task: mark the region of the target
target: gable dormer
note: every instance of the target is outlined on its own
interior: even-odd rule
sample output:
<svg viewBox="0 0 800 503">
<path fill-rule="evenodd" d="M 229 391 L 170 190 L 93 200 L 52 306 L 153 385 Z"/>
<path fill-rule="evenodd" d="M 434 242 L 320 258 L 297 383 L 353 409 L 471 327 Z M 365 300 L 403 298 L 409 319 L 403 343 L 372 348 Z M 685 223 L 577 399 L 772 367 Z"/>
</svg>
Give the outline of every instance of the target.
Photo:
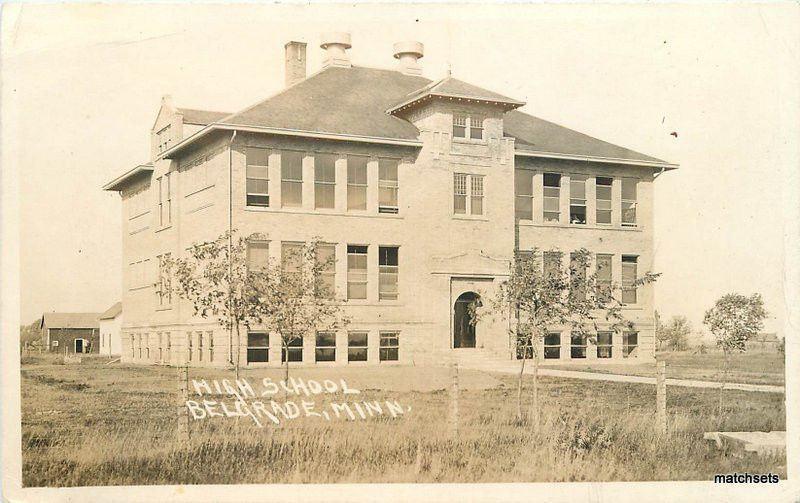
<svg viewBox="0 0 800 503">
<path fill-rule="evenodd" d="M 182 120 L 172 102 L 171 95 L 164 95 L 161 101 L 161 105 L 151 131 L 151 160 L 155 158 L 182 139 Z"/>
</svg>

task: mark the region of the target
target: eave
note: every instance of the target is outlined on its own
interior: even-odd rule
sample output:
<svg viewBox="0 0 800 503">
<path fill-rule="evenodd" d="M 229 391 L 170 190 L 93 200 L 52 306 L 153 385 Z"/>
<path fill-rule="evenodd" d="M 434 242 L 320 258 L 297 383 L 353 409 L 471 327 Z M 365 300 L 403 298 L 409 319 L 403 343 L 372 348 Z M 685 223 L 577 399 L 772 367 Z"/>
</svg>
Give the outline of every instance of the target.
<svg viewBox="0 0 800 503">
<path fill-rule="evenodd" d="M 515 149 L 515 156 L 522 157 L 549 158 L 554 159 L 575 160 L 589 162 L 630 165 L 662 169 L 667 170 L 677 169 L 680 165 L 663 161 L 653 161 L 629 159 L 582 155 L 540 151 Z"/>
<path fill-rule="evenodd" d="M 123 185 L 124 185 L 134 178 L 142 174 L 150 174 L 155 170 L 151 163 L 139 165 L 130 170 L 104 185 L 101 190 L 113 191 L 117 191 L 121 190 Z"/>
<path fill-rule="evenodd" d="M 160 158 L 171 159 L 197 140 L 215 131 L 233 131 L 250 132 L 286 136 L 353 142 L 402 146 L 421 148 L 423 143 L 418 140 L 378 137 L 358 135 L 335 133 L 302 130 L 259 126 L 219 123 L 211 123 L 199 131 L 183 140 L 161 154 Z"/>
<path fill-rule="evenodd" d="M 420 96 L 412 98 L 393 107 L 387 110 L 386 113 L 393 115 L 404 110 L 411 108 L 420 103 L 435 98 L 453 101 L 453 100 L 479 104 L 494 105 L 503 107 L 506 111 L 518 108 L 526 103 L 514 100 L 501 100 L 446 93 L 440 93 L 434 92 L 432 93 L 426 93 Z"/>
</svg>

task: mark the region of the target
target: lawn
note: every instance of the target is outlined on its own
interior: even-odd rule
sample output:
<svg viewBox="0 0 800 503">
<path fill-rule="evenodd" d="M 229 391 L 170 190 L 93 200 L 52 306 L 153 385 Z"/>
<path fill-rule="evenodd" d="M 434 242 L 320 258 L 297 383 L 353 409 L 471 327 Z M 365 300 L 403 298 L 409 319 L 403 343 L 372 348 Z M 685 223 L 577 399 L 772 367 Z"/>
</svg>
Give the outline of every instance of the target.
<svg viewBox="0 0 800 503">
<path fill-rule="evenodd" d="M 785 385 L 785 361 L 784 354 L 774 351 L 750 351 L 743 353 L 732 354 L 729 361 L 728 382 L 759 384 Z M 659 353 L 656 359 L 666 361 L 667 378 L 702 380 L 718 382 L 722 381 L 722 366 L 724 359 L 722 351 L 710 350 L 704 354 L 688 351 Z M 654 363 L 633 365 L 625 364 L 576 364 L 542 365 L 547 368 L 642 376 L 654 376 L 656 368 Z"/>
<path fill-rule="evenodd" d="M 459 373 L 458 434 L 449 429 L 452 377 L 445 368 L 407 367 L 342 368 L 291 370 L 294 378 L 345 380 L 348 387 L 361 390 L 359 395 L 321 395 L 310 398 L 321 411 L 328 401 L 392 401 L 403 405 L 405 411 L 396 417 L 385 414 L 365 419 L 302 417 L 259 428 L 249 417 L 215 417 L 191 421 L 188 440 L 177 434 L 176 408 L 180 397 L 176 368 L 105 365 L 102 360 L 92 359 L 71 366 L 30 360 L 22 365 L 22 449 L 24 486 L 58 486 L 235 483 L 618 481 L 643 480 L 709 480 L 717 473 L 747 472 L 786 475 L 785 458 L 744 457 L 718 450 L 702 439 L 702 432 L 717 430 L 717 394 L 716 390 L 668 388 L 670 434 L 662 437 L 652 429 L 656 388 L 648 385 L 541 378 L 542 419 L 539 428 L 515 418 L 515 377 L 463 371 Z M 769 431 L 786 429 L 782 394 L 726 391 L 723 430 Z M 249 382 L 258 383 L 265 377 L 282 379 L 280 370 L 250 370 L 242 372 Z M 192 369 L 190 377 L 207 380 L 232 377 L 229 371 Z M 525 410 L 530 408 L 530 380 L 524 381 Z"/>
</svg>

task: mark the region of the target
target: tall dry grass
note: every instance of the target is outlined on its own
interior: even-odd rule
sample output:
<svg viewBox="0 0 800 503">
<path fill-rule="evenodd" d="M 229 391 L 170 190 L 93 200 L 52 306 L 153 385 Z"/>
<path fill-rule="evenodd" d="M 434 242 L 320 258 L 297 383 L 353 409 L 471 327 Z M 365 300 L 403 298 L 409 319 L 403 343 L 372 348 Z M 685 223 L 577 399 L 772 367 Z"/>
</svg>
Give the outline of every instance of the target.
<svg viewBox="0 0 800 503">
<path fill-rule="evenodd" d="M 640 385 L 543 379 L 541 425 L 517 422 L 513 380 L 496 389 L 461 392 L 459 428 L 456 436 L 448 429 L 449 394 L 443 391 L 390 393 L 376 390 L 365 391 L 358 400 L 396 399 L 413 410 L 395 420 L 387 416 L 356 421 L 301 418 L 285 422 L 279 427 L 257 428 L 249 418 L 217 418 L 192 421 L 189 440 L 177 437 L 174 415 L 176 399 L 171 374 L 152 369 L 124 368 L 97 375 L 98 370 L 71 368 L 67 374 L 53 366 L 27 368 L 23 381 L 23 479 L 26 486 L 66 486 L 152 484 L 309 483 L 352 482 L 447 482 L 709 480 L 714 474 L 741 471 L 785 474 L 785 459 L 741 457 L 717 449 L 701 439 L 703 431 L 716 430 L 716 391 L 669 388 L 670 434 L 663 436 L 654 432 L 654 388 Z M 780 397 L 733 391 L 725 417 L 728 429 L 767 430 L 785 428 Z M 397 369 L 398 379 L 414 369 Z M 333 396 L 332 400 L 349 401 L 353 397 Z"/>
</svg>

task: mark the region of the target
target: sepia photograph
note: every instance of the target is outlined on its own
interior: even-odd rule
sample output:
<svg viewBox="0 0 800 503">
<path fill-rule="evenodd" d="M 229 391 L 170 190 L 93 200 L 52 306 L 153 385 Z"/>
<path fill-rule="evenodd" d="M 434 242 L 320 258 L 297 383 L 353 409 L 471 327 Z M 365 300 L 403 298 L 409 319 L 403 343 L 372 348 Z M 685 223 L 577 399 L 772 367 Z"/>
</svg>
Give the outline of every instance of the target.
<svg viewBox="0 0 800 503">
<path fill-rule="evenodd" d="M 795 3 L 683 4 L 461 4 L 5 3 L 2 9 L 2 337 L 3 499 L 17 501 L 799 501 L 797 403 L 800 201 L 800 9 Z"/>
</svg>

